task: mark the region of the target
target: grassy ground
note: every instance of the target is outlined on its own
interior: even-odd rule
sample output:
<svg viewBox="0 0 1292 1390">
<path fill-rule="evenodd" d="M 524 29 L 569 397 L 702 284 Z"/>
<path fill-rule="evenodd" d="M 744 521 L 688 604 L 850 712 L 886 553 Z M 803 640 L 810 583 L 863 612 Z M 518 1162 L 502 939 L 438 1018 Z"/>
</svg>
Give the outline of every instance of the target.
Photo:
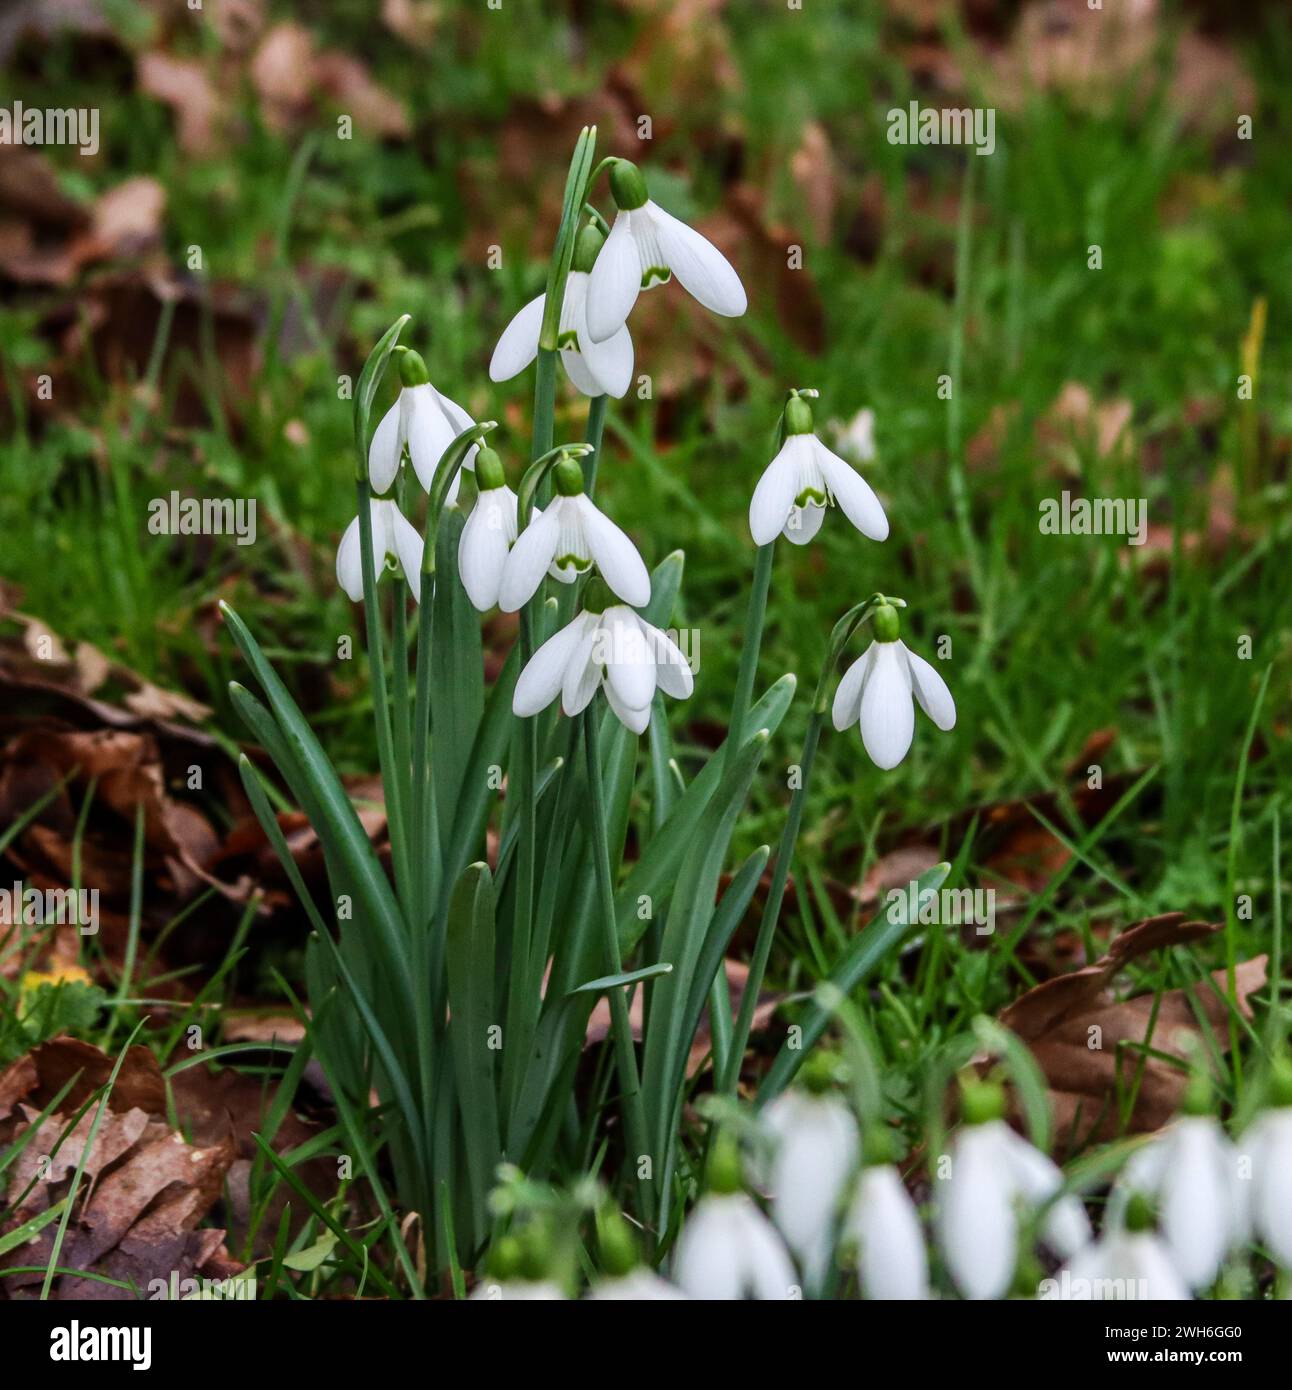
<svg viewBox="0 0 1292 1390">
<path fill-rule="evenodd" d="M 1255 139 L 1235 140 L 1233 122 L 1184 113 L 1156 55 L 1097 108 L 1042 87 L 999 115 L 994 157 L 886 143 L 885 111 L 918 95 L 892 25 L 877 8 L 813 2 L 810 22 L 770 4 L 723 28 L 734 83 L 688 101 L 648 69 L 642 95 L 664 131 L 643 155 L 667 205 L 686 216 L 713 208 L 731 164 L 763 191 L 765 223 L 796 228 L 825 319 L 815 348 L 752 283 L 750 319 L 716 340 L 719 364 L 666 399 L 614 404 L 600 486 L 650 562 L 679 546 L 688 554 L 681 623 L 701 630 L 702 674 L 677 729 L 683 750 L 726 718 L 753 554 L 744 516 L 786 386 L 819 387 L 823 421 L 874 410 L 877 459 L 865 469 L 894 525 L 886 546 L 861 542 L 834 513 L 813 548 L 777 552 L 761 681 L 791 669 L 811 686 L 834 617 L 876 588 L 908 598 L 907 638 L 928 655 L 945 634 L 960 723 L 946 736 L 920 718 L 913 753 L 895 774 L 876 773 L 853 734 L 827 736 L 802 848 L 806 883 L 772 966 L 777 984 L 806 987 L 856 924 L 856 908 L 828 884 L 859 885 L 879 856 L 908 841 L 965 859 L 966 882 L 1005 890 L 1022 869 L 1034 896 L 982 950 L 950 938 L 924 959 L 915 989 L 889 969 L 890 1008 L 877 1011 L 894 1093 L 912 1095 L 934 1049 L 977 1011 L 995 1012 L 1033 978 L 1007 942 L 1074 934 L 1097 953 L 1092 932 L 1168 909 L 1230 923 L 1212 965 L 1270 948 L 1277 892 L 1277 828 L 1288 797 L 1288 529 L 1292 284 L 1292 41 L 1273 24 L 1229 38 L 1257 91 Z M 357 619 L 330 579 L 333 544 L 351 514 L 348 409 L 334 387 L 393 315 L 408 309 L 435 381 L 480 417 L 499 418 L 522 441 L 528 384 L 490 385 L 484 372 L 493 341 L 542 274 L 517 237 L 508 199 L 533 197 L 528 182 L 463 200 L 460 170 L 486 167 L 530 100 L 568 96 L 595 114 L 606 73 L 636 41 L 628 13 L 593 5 L 580 29 L 509 6 L 505 43 L 487 35 L 494 17 L 446 21 L 445 39 L 420 55 L 371 23 L 365 6 L 331 5 L 302 16 L 330 44 L 356 50 L 414 116 L 411 141 L 333 140 L 327 121 L 306 140 L 267 129 L 250 94 L 237 109 L 243 137 L 203 160 L 177 150 L 171 115 L 110 68 L 85 78 L 59 43 L 44 51 L 38 76 L 77 103 L 103 106 L 105 157 L 86 173 L 72 152 L 59 165 L 70 189 L 98 190 L 131 173 L 154 174 L 166 188 L 165 250 L 179 264 L 198 245 L 211 275 L 254 289 L 269 323 L 287 323 L 239 408 L 178 429 L 167 417 L 172 369 L 205 375 L 160 344 L 155 395 L 72 364 L 76 408 L 36 427 L 22 385 L 53 356 L 36 323 L 47 300 L 12 294 L 0 311 L 0 353 L 19 428 L 0 456 L 0 573 L 23 585 L 25 611 L 215 705 L 220 726 L 241 735 L 222 691 L 234 661 L 203 620 L 216 596 L 229 596 L 313 694 L 319 725 L 350 770 L 371 771 L 364 687 L 339 674 L 324 698 L 313 670 Z M 199 485 L 260 500 L 262 538 L 253 550 L 184 551 L 142 536 L 148 498 Z M 1040 534 L 1037 504 L 1063 491 L 1147 499 L 1151 543 Z M 832 146 L 834 211 L 818 239 L 789 166 L 813 122 Z M 974 813 L 1026 798 L 1044 810 L 1040 846 L 986 833 Z M 1137 789 L 1111 818 L 1090 824 L 1073 799 L 1095 762 L 1109 786 Z M 787 794 L 766 777 L 736 848 L 776 838 Z M 1237 399 L 1245 338 L 1257 300 L 1269 305 L 1255 401 Z M 988 79 L 980 49 L 954 26 L 938 40 L 962 64 L 971 91 Z M 1068 383 L 1082 384 L 1103 416 L 1064 422 L 1054 408 Z M 496 218 L 505 251 L 501 273 L 464 248 L 488 240 Z M 778 766 L 794 761 L 803 712 L 782 730 Z M 1194 960 L 1169 960 L 1153 984 L 1193 979 Z M 1119 443 L 1096 435 L 1128 403 Z M 320 267 L 335 273 L 335 294 L 317 293 Z M 1236 911 L 1237 893 L 1256 901 L 1250 921 Z M 1039 827 L 1025 808 L 1009 824 Z M 1117 735 L 1090 755 L 1092 735 Z"/>
</svg>

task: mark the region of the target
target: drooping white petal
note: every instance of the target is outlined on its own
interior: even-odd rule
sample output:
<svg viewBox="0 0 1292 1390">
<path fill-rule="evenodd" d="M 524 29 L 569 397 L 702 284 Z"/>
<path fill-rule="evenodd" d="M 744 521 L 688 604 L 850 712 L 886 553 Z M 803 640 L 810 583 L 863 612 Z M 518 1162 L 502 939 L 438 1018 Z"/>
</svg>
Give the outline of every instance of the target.
<svg viewBox="0 0 1292 1390">
<path fill-rule="evenodd" d="M 337 552 L 336 571 L 338 584 L 352 602 L 361 602 L 363 594 L 360 531 L 360 521 L 357 515 L 349 524 L 344 532 Z"/>
<path fill-rule="evenodd" d="M 607 685 L 624 707 L 630 710 L 648 709 L 655 691 L 656 670 L 653 652 L 636 614 L 624 607 L 616 606 L 607 609 L 602 618 L 601 633 L 605 640 L 600 659 L 606 670 Z"/>
<path fill-rule="evenodd" d="M 761 1301 L 775 1301 L 791 1299 L 798 1289 L 798 1281 L 784 1246 L 774 1227 L 749 1198 L 745 1196 L 740 1214 L 740 1231 L 745 1263 L 745 1285 L 748 1295 Z"/>
<path fill-rule="evenodd" d="M 595 397 L 605 394 L 604 387 L 591 370 L 587 361 L 580 352 L 568 348 L 561 350 L 561 360 L 567 374 L 574 385 L 584 396 Z"/>
<path fill-rule="evenodd" d="M 1000 1137 L 1001 1121 L 968 1126 L 959 1133 L 951 1157 L 951 1175 L 939 1185 L 938 1237 L 950 1273 L 960 1291 L 971 1299 L 998 1299 L 1008 1291 L 1016 1263 L 1016 1219 L 1012 1200 L 1013 1192 Z"/>
<path fill-rule="evenodd" d="M 1184 1280 L 1194 1289 L 1202 1289 L 1213 1281 L 1236 1233 L 1233 1229 L 1234 1207 L 1229 1187 L 1234 1176 L 1229 1167 L 1228 1143 L 1215 1120 L 1207 1116 L 1184 1116 L 1174 1123 L 1167 1137 L 1171 1151 L 1171 1163 L 1163 1178 L 1159 1198 L 1159 1219 L 1162 1235 Z"/>
<path fill-rule="evenodd" d="M 633 212 L 620 210 L 617 215 L 609 236 L 598 254 L 589 277 L 586 312 L 588 333 L 594 342 L 599 343 L 609 339 L 623 327 L 640 291 L 642 271 L 640 258 L 632 230 Z"/>
<path fill-rule="evenodd" d="M 733 1300 L 750 1297 L 768 1300 L 783 1300 L 791 1297 L 796 1284 L 792 1263 L 773 1227 L 744 1193 L 705 1196 L 689 1216 L 679 1238 L 673 1273 L 680 1288 L 692 1299 Z"/>
<path fill-rule="evenodd" d="M 850 1110 L 838 1098 L 787 1091 L 768 1106 L 761 1118 L 776 1143 L 769 1184 L 773 1219 L 800 1262 L 811 1288 L 819 1288 L 826 1274 L 834 1244 L 837 1207 L 846 1182 L 856 1162 L 859 1144 L 856 1122 Z"/>
<path fill-rule="evenodd" d="M 799 489 L 799 459 L 807 436 L 791 435 L 760 477 L 751 499 L 749 517 L 750 530 L 755 543 L 761 546 L 771 543 L 784 528 Z"/>
<path fill-rule="evenodd" d="M 408 445 L 410 459 L 422 488 L 429 492 L 438 464 L 456 434 L 442 407 L 434 387 L 428 383 L 403 389 L 400 399 L 402 417 L 401 428 Z"/>
<path fill-rule="evenodd" d="M 728 317 L 738 317 L 747 310 L 747 296 L 738 274 L 718 249 L 702 235 L 649 200 L 642 210 L 649 218 L 667 266 L 693 297 L 712 312 Z"/>
<path fill-rule="evenodd" d="M 693 674 L 689 662 L 680 648 L 667 633 L 639 619 L 640 624 L 648 639 L 656 665 L 656 680 L 660 689 L 674 698 L 685 699 L 691 696 L 694 686 Z"/>
<path fill-rule="evenodd" d="M 397 475 L 402 452 L 403 440 L 401 433 L 401 394 L 382 417 L 373 435 L 369 449 L 369 479 L 374 494 L 384 494 L 390 489 Z"/>
<path fill-rule="evenodd" d="M 1284 1106 L 1261 1113 L 1245 1133 L 1239 1147 L 1250 1161 L 1252 1193 L 1250 1207 L 1251 1221 L 1256 1231 L 1270 1248 L 1280 1266 L 1286 1269 L 1292 1268 L 1292 1107 Z"/>
<path fill-rule="evenodd" d="M 825 506 L 809 502 L 806 506 L 800 507 L 796 505 L 791 510 L 782 533 L 789 542 L 804 547 L 813 540 L 821 528 L 825 515 Z"/>
<path fill-rule="evenodd" d="M 578 341 L 585 365 L 604 393 L 615 398 L 623 397 L 631 385 L 634 362 L 634 351 L 631 337 L 626 324 L 602 342 L 595 342 L 587 328 L 585 296 L 583 312 L 579 322 Z"/>
<path fill-rule="evenodd" d="M 535 515 L 513 545 L 505 565 L 498 598 L 499 608 L 505 612 L 517 612 L 534 594 L 555 557 L 560 533 L 560 498 L 539 515 Z"/>
<path fill-rule="evenodd" d="M 562 689 L 562 708 L 566 714 L 572 716 L 581 712 L 588 705 L 602 681 L 603 668 L 597 659 L 602 630 L 600 615 L 589 615 L 584 631 L 568 663 Z"/>
<path fill-rule="evenodd" d="M 568 663 L 577 647 L 590 614 L 582 613 L 541 645 L 519 675 L 513 697 L 513 713 L 521 717 L 531 717 L 551 704 L 561 691 Z"/>
<path fill-rule="evenodd" d="M 897 766 L 906 755 L 913 737 L 914 713 L 909 671 L 896 642 L 876 642 L 871 666 L 862 695 L 859 717 L 862 739 L 867 753 L 879 768 L 887 770 Z"/>
<path fill-rule="evenodd" d="M 495 382 L 506 381 L 517 375 L 532 363 L 537 355 L 546 295 L 541 294 L 522 308 L 512 319 L 504 330 L 494 350 L 489 367 L 490 378 Z"/>
<path fill-rule="evenodd" d="M 568 500 L 567 505 L 577 507 L 591 558 L 608 586 L 627 603 L 634 607 L 643 606 L 650 601 L 650 576 L 636 547 L 626 533 L 601 512 L 584 493 Z"/>
<path fill-rule="evenodd" d="M 460 538 L 458 556 L 459 573 L 465 590 L 474 607 L 481 612 L 488 611 L 497 603 L 504 569 L 516 526 L 516 495 L 506 485 L 481 493 L 465 524 Z"/>
<path fill-rule="evenodd" d="M 448 420 L 453 438 L 474 426 L 475 422 L 465 409 L 442 392 L 436 391 L 440 406 Z M 477 443 L 469 450 L 464 459 L 462 469 L 473 472 L 479 448 Z M 456 499 L 457 485 L 456 480 L 447 500 L 450 506 Z"/>
<path fill-rule="evenodd" d="M 841 680 L 834 699 L 832 709 L 832 721 L 836 730 L 842 731 L 859 721 L 862 695 L 866 677 L 872 665 L 876 648 L 879 644 L 873 641 L 864 654 L 850 665 Z"/>
<path fill-rule="evenodd" d="M 1032 1207 L 1039 1207 L 1063 1187 L 1063 1173 L 1052 1160 L 1011 1129 L 1004 1127 L 1002 1134 L 1002 1147 L 1017 1189 Z M 1090 1241 L 1091 1235 L 1089 1221 L 1079 1197 L 1069 1194 L 1052 1203 L 1044 1218 L 1042 1233 L 1046 1242 L 1060 1257 L 1067 1258 Z"/>
<path fill-rule="evenodd" d="M 414 599 L 420 602 L 421 569 L 424 546 L 423 539 L 416 529 L 404 516 L 395 502 L 389 501 L 386 519 L 388 541 L 399 561 Z"/>
<path fill-rule="evenodd" d="M 846 1232 L 857 1245 L 859 1270 L 863 1294 L 871 1300 L 920 1300 L 928 1298 L 928 1277 L 927 1256 L 917 1211 L 896 1169 L 890 1165 L 877 1165 L 864 1168 L 846 1218 Z"/>
<path fill-rule="evenodd" d="M 948 731 L 954 728 L 956 720 L 955 704 L 948 687 L 934 666 L 908 648 L 898 640 L 907 661 L 913 692 L 923 710 L 940 730 Z"/>
<path fill-rule="evenodd" d="M 814 436 L 806 436 L 812 439 L 815 461 L 825 480 L 835 501 L 851 522 L 862 534 L 875 541 L 885 541 L 889 532 L 889 525 L 882 506 L 873 491 L 857 471 L 831 451 Z"/>
<path fill-rule="evenodd" d="M 643 708 L 634 708 L 626 705 L 619 698 L 611 684 L 607 680 L 602 687 L 611 710 L 625 727 L 638 736 L 644 733 L 650 724 L 651 708 L 649 704 Z"/>
<path fill-rule="evenodd" d="M 1084 1301 L 1159 1300 L 1186 1301 L 1190 1296 L 1161 1241 L 1151 1232 L 1130 1232 L 1106 1229 L 1099 1240 L 1082 1248 L 1055 1277 L 1058 1297 Z"/>
</svg>

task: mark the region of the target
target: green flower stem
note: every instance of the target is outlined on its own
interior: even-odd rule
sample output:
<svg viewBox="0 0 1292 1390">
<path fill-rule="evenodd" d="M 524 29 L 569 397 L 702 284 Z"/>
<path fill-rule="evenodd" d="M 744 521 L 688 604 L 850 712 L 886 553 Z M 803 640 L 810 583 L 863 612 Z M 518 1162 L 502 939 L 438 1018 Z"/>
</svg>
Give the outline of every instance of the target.
<svg viewBox="0 0 1292 1390">
<path fill-rule="evenodd" d="M 584 440 L 592 446 L 592 452 L 582 459 L 584 475 L 585 492 L 590 498 L 594 497 L 599 457 L 609 397 L 603 394 L 591 398 Z"/>
<path fill-rule="evenodd" d="M 757 549 L 749 605 L 747 612 L 722 774 L 728 775 L 745 737 L 744 726 L 748 715 L 765 621 L 766 606 L 774 553 L 774 541 Z M 725 970 L 719 970 L 710 987 L 709 1005 L 714 1071 L 718 1077 L 726 1073 L 732 1041 L 731 1008 L 730 995 Z"/>
<path fill-rule="evenodd" d="M 592 846 L 599 898 L 599 912 L 605 943 L 607 971 L 613 975 L 622 974 L 622 961 L 617 930 L 611 874 L 604 794 L 600 764 L 596 721 L 585 712 L 583 716 L 586 769 L 589 788 L 589 812 Z M 637 1171 L 637 1159 L 649 1152 L 644 1106 L 641 1092 L 627 999 L 624 989 L 617 987 L 610 990 L 609 997 L 624 1120 L 630 1165 Z M 649 1226 L 652 1222 L 653 1205 L 650 1181 L 638 1179 L 640 1218 Z"/>
<path fill-rule="evenodd" d="M 363 598 L 379 759 L 396 880 L 401 887 L 401 901 L 409 901 L 403 894 L 409 882 L 407 848 L 400 773 L 395 753 L 388 695 L 374 560 L 371 514 L 371 487 L 366 475 L 356 481 L 363 581 Z"/>
</svg>

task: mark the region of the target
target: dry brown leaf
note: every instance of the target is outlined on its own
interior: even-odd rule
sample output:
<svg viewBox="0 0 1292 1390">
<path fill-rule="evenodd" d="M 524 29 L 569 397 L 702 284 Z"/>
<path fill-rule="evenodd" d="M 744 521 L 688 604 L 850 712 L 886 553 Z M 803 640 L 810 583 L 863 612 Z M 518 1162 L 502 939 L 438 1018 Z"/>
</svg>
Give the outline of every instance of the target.
<svg viewBox="0 0 1292 1390">
<path fill-rule="evenodd" d="M 1223 925 L 1186 921 L 1183 913 L 1169 913 L 1142 921 L 1121 932 L 1098 962 L 1039 984 L 1001 1012 L 1000 1021 L 1029 1045 L 1049 1084 L 1060 1147 L 1077 1147 L 1089 1141 L 1157 1130 L 1172 1117 L 1183 1095 L 1188 1072 L 1127 1044 L 1140 1044 L 1184 1060 L 1191 1044 L 1201 1038 L 1194 1007 L 1207 1019 L 1219 1046 L 1227 1048 L 1228 1026 L 1225 970 L 1212 974 L 1220 994 L 1204 986 L 1164 992 L 1156 1001 L 1152 992 L 1119 1001 L 1113 992 L 1116 977 L 1133 961 L 1152 951 L 1210 938 L 1223 929 Z M 1262 956 L 1240 964 L 1235 975 L 1238 1006 L 1245 1018 L 1252 1017 L 1248 996 L 1265 984 L 1267 959 Z M 1139 1077 L 1139 1089 L 1123 1132 L 1118 1111 L 1119 1096 L 1131 1094 Z"/>
<path fill-rule="evenodd" d="M 224 101 L 212 82 L 205 64 L 196 60 L 179 58 L 160 50 L 140 54 L 136 61 L 136 76 L 140 90 L 170 106 L 178 120 L 177 140 L 181 149 L 192 155 L 208 155 L 219 147 L 224 119 Z"/>
</svg>

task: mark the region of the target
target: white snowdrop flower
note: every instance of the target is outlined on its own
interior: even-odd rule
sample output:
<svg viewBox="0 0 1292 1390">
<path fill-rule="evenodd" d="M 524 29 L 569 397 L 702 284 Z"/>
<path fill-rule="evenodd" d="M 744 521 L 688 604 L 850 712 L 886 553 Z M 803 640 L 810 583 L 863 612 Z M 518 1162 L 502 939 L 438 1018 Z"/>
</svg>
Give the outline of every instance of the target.
<svg viewBox="0 0 1292 1390">
<path fill-rule="evenodd" d="M 506 484 L 501 462 L 496 452 L 486 446 L 481 448 L 476 462 L 477 500 L 463 527 L 458 548 L 459 575 L 469 599 L 476 609 L 485 613 L 497 604 L 505 566 L 510 549 L 517 536 L 517 496 Z"/>
<path fill-rule="evenodd" d="M 513 696 L 513 712 L 520 717 L 532 717 L 560 696 L 563 712 L 572 716 L 584 710 L 600 687 L 616 717 L 633 732 L 641 735 L 649 725 L 652 701 L 656 688 L 675 698 L 687 699 L 693 691 L 693 676 L 685 656 L 671 638 L 624 605 L 610 605 L 605 586 L 594 580 L 589 584 L 583 611 L 539 647 L 519 676 Z"/>
<path fill-rule="evenodd" d="M 429 493 L 438 464 L 453 439 L 475 424 L 465 410 L 431 385 L 424 361 L 415 351 L 405 350 L 400 356 L 401 393 L 375 429 L 369 448 L 369 477 L 374 492 L 381 494 L 389 491 L 397 475 L 405 445 L 420 485 Z M 461 475 L 455 477 L 446 499 L 446 506 L 456 501 Z M 462 467 L 473 469 L 478 446 L 473 446 L 466 456 Z"/>
<path fill-rule="evenodd" d="M 895 607 L 882 603 L 874 613 L 875 638 L 864 654 L 847 669 L 838 686 L 832 708 L 832 721 L 837 731 L 858 723 L 866 752 L 879 768 L 887 770 L 899 765 L 909 749 L 914 733 L 914 699 L 940 730 L 949 731 L 956 725 L 955 703 L 941 674 L 928 662 L 910 650 L 898 637 L 899 621 Z"/>
<path fill-rule="evenodd" d="M 586 1296 L 588 1301 L 686 1301 L 687 1295 L 675 1286 L 642 1266 L 622 1275 L 603 1280 L 591 1289 Z"/>
<path fill-rule="evenodd" d="M 650 601 L 650 576 L 634 544 L 623 531 L 606 517 L 584 493 L 582 470 L 576 461 L 565 457 L 554 468 L 557 494 L 543 512 L 535 514 L 511 549 L 503 572 L 498 601 L 503 612 L 517 612 L 536 592 L 545 574 L 569 584 L 595 565 L 608 587 L 626 603 L 637 608 Z"/>
<path fill-rule="evenodd" d="M 1009 1291 L 1018 1254 L 1018 1207 L 1040 1208 L 1062 1189 L 1063 1174 L 1051 1160 L 1012 1130 L 1003 1118 L 1003 1095 L 998 1087 L 980 1084 L 966 1091 L 963 1109 L 965 1122 L 952 1141 L 949 1175 L 940 1184 L 937 1230 L 940 1246 L 955 1284 L 968 1299 L 999 1299 Z M 1080 1200 L 1069 1194 L 1052 1203 L 1041 1224 L 1042 1239 L 1061 1257 L 1069 1258 L 1090 1239 L 1089 1223 Z"/>
<path fill-rule="evenodd" d="M 393 498 L 375 498 L 370 500 L 373 555 L 375 578 L 379 581 L 388 561 L 391 568 L 401 568 L 415 600 L 420 601 L 420 586 L 423 540 L 411 523 L 405 518 Z M 360 520 L 357 515 L 347 526 L 338 548 L 336 566 L 338 584 L 352 601 L 359 602 L 363 599 L 363 585 Z"/>
<path fill-rule="evenodd" d="M 1240 1157 L 1245 1158 L 1250 1175 L 1251 1191 L 1248 1204 L 1252 1226 L 1283 1269 L 1292 1269 L 1292 1074 L 1280 1068 L 1275 1074 L 1271 1108 L 1260 1113 L 1244 1133 L 1238 1145 Z"/>
<path fill-rule="evenodd" d="M 1215 1117 L 1207 1112 L 1209 1083 L 1199 1076 L 1186 1093 L 1184 1113 L 1128 1159 L 1109 1200 L 1107 1221 L 1120 1226 L 1131 1194 L 1140 1193 L 1156 1202 L 1160 1232 L 1178 1271 L 1192 1289 L 1201 1290 L 1213 1282 L 1227 1253 L 1245 1238 L 1248 1228 L 1244 1183 L 1238 1178 L 1238 1154 Z"/>
<path fill-rule="evenodd" d="M 803 396 L 792 394 L 784 411 L 785 442 L 757 483 L 750 502 L 749 521 L 752 537 L 759 546 L 771 543 L 779 533 L 797 545 L 806 545 L 819 531 L 827 506 L 836 503 L 850 522 L 866 537 L 882 542 L 889 533 L 888 520 L 876 495 L 854 467 L 829 450 L 814 434 L 812 410 Z"/>
<path fill-rule="evenodd" d="M 1125 1227 L 1108 1223 L 1099 1239 L 1078 1251 L 1053 1279 L 1043 1281 L 1042 1289 L 1053 1288 L 1053 1293 L 1042 1296 L 1076 1300 L 1145 1300 L 1186 1301 L 1191 1294 L 1176 1269 L 1168 1248 L 1153 1230 L 1151 1208 L 1144 1198 L 1137 1196 L 1130 1201 Z"/>
<path fill-rule="evenodd" d="M 587 324 L 593 342 L 609 341 L 624 325 L 641 289 L 666 282 L 672 274 L 701 305 L 724 317 L 740 317 L 747 309 L 747 295 L 735 270 L 711 242 L 649 199 L 642 173 L 631 162 L 617 158 L 610 168 L 610 186 L 618 211 L 609 236 L 592 268 L 587 289 Z"/>
<path fill-rule="evenodd" d="M 836 1094 L 829 1092 L 830 1072 L 824 1062 L 804 1076 L 808 1089 L 786 1091 L 766 1106 L 759 1120 L 774 1144 L 767 1185 L 773 1219 L 797 1258 L 811 1289 L 821 1288 L 834 1248 L 839 1202 L 858 1158 L 858 1128 L 851 1111 Z"/>
<path fill-rule="evenodd" d="M 622 326 L 603 342 L 594 341 L 588 332 L 586 310 L 590 271 L 605 240 L 598 228 L 590 225 L 580 230 L 565 287 L 558 332 L 558 346 L 566 372 L 578 390 L 589 397 L 605 394 L 618 398 L 626 394 L 632 379 L 634 349 L 627 327 Z M 506 381 L 525 369 L 537 356 L 546 301 L 546 293 L 531 301 L 515 315 L 499 339 L 490 362 L 489 373 L 494 382 Z"/>
<path fill-rule="evenodd" d="M 680 1236 L 674 1260 L 673 1274 L 680 1289 L 692 1299 L 735 1300 L 749 1298 L 767 1301 L 792 1299 L 800 1291 L 791 1259 L 777 1231 L 742 1188 L 739 1155 L 733 1143 L 721 1134 L 714 1144 L 709 1163 L 709 1189 L 687 1219 Z"/>
<path fill-rule="evenodd" d="M 567 1296 L 559 1286 L 547 1280 L 528 1280 L 516 1278 L 505 1280 L 487 1278 L 477 1285 L 469 1296 L 470 1301 L 564 1301 Z"/>
<path fill-rule="evenodd" d="M 876 453 L 874 438 L 874 411 L 869 408 L 862 408 L 847 423 L 838 427 L 837 440 L 840 453 L 861 463 L 872 461 Z"/>
<path fill-rule="evenodd" d="M 843 1238 L 855 1248 L 862 1293 L 871 1300 L 925 1300 L 929 1295 L 926 1246 L 917 1211 L 896 1167 L 887 1161 L 890 1145 L 887 1134 L 879 1129 L 868 1135 L 865 1144 L 866 1165 L 862 1170 L 844 1216 Z"/>
</svg>

